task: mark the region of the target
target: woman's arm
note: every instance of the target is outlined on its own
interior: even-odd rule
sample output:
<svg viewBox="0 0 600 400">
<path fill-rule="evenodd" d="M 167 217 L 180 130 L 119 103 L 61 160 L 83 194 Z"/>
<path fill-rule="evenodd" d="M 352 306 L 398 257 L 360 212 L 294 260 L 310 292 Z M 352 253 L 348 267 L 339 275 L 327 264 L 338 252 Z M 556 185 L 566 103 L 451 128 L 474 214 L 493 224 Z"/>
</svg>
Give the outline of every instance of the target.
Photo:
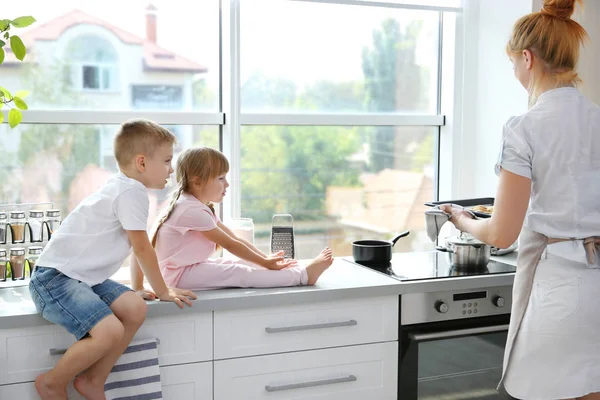
<svg viewBox="0 0 600 400">
<path fill-rule="evenodd" d="M 516 241 L 520 233 L 529 203 L 531 191 L 531 180 L 503 169 L 499 175 L 499 182 L 492 215 L 490 219 L 476 220 L 471 218 L 470 214 L 462 210 L 453 208 L 448 205 L 443 206 L 444 211 L 452 213 L 451 222 L 461 231 L 470 233 L 479 240 L 498 248 L 507 248 Z"/>
<path fill-rule="evenodd" d="M 218 227 L 230 236 L 240 241 L 253 251 L 263 257 L 267 257 L 267 255 L 257 248 L 255 245 L 244 239 L 239 237 L 224 224 L 220 221 L 217 224 Z"/>
</svg>

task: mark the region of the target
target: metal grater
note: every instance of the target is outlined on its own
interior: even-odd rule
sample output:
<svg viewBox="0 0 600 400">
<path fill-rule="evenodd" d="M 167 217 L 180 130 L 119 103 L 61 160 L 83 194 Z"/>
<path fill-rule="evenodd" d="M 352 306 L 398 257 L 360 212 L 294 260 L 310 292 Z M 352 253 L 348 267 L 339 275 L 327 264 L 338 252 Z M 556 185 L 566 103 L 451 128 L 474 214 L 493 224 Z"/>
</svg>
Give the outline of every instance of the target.
<svg viewBox="0 0 600 400">
<path fill-rule="evenodd" d="M 294 233 L 293 226 L 293 217 L 289 214 L 275 214 L 272 219 L 271 244 L 271 252 L 274 253 L 281 250 L 285 251 L 284 257 L 294 259 L 295 257 Z"/>
</svg>

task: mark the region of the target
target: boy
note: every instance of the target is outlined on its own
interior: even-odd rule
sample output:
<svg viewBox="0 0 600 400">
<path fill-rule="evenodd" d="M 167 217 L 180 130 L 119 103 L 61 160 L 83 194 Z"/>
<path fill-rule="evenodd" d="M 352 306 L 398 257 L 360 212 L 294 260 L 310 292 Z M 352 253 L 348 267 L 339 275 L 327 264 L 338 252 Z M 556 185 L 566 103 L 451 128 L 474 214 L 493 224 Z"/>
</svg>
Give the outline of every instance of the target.
<svg viewBox="0 0 600 400">
<path fill-rule="evenodd" d="M 191 306 L 189 298 L 197 298 L 192 292 L 167 287 L 160 273 L 156 255 L 147 235 L 148 202 L 147 189 L 163 189 L 173 170 L 171 164 L 176 137 L 165 128 L 146 120 L 132 120 L 121 125 L 114 142 L 114 152 L 120 171 L 99 190 L 81 202 L 56 231 L 37 262 L 38 267 L 31 278 L 29 289 L 36 308 L 46 320 L 62 326 L 79 340 L 69 348 L 53 369 L 37 377 L 35 386 L 42 399 L 67 399 L 66 386 L 75 377 L 74 385 L 77 391 L 87 399 L 104 399 L 104 384 L 114 364 L 126 348 L 145 319 L 146 307 L 144 300 L 127 287 L 109 279 L 120 267 L 133 248 L 133 253 L 158 298 L 163 301 L 174 301 L 182 308 L 184 302 Z"/>
</svg>

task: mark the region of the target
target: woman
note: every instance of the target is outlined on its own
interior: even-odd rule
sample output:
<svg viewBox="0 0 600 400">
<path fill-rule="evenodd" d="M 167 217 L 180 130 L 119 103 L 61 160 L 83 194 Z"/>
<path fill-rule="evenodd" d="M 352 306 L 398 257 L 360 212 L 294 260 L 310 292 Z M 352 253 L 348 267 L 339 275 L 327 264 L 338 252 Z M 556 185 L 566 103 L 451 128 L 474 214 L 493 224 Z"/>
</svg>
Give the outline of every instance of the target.
<svg viewBox="0 0 600 400">
<path fill-rule="evenodd" d="M 513 305 L 504 362 L 503 384 L 508 394 L 521 399 L 600 399 L 600 262 L 595 254 L 600 235 L 600 108 L 584 97 L 575 87 L 579 80 L 575 70 L 581 45 L 587 35 L 584 29 L 571 18 L 577 0 L 545 0 L 541 12 L 529 14 L 517 21 L 507 46 L 507 52 L 514 66 L 515 76 L 529 92 L 530 107 L 527 113 L 509 120 L 504 127 L 502 149 L 496 169 L 499 181 L 493 215 L 488 220 L 474 220 L 464 211 L 444 206 L 445 211 L 453 213 L 450 219 L 459 230 L 471 233 L 480 240 L 500 248 L 506 248 L 519 237 L 520 243 L 513 293 Z"/>
</svg>

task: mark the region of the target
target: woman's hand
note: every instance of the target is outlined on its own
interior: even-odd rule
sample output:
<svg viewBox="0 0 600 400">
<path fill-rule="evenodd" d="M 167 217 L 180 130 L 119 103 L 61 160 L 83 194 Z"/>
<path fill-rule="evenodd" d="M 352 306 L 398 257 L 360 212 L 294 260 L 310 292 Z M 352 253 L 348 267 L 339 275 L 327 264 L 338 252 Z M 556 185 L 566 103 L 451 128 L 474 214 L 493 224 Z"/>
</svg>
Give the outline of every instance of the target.
<svg viewBox="0 0 600 400">
<path fill-rule="evenodd" d="M 155 300 L 157 299 L 157 295 L 152 291 L 144 288 L 142 288 L 137 290 L 134 292 L 145 300 Z"/>
<path fill-rule="evenodd" d="M 454 224 L 457 229 L 462 232 L 468 232 L 463 222 L 467 220 L 473 219 L 473 216 L 468 212 L 463 209 L 457 208 L 450 205 L 441 205 L 440 209 L 447 213 L 451 214 L 449 221 Z"/>
</svg>

